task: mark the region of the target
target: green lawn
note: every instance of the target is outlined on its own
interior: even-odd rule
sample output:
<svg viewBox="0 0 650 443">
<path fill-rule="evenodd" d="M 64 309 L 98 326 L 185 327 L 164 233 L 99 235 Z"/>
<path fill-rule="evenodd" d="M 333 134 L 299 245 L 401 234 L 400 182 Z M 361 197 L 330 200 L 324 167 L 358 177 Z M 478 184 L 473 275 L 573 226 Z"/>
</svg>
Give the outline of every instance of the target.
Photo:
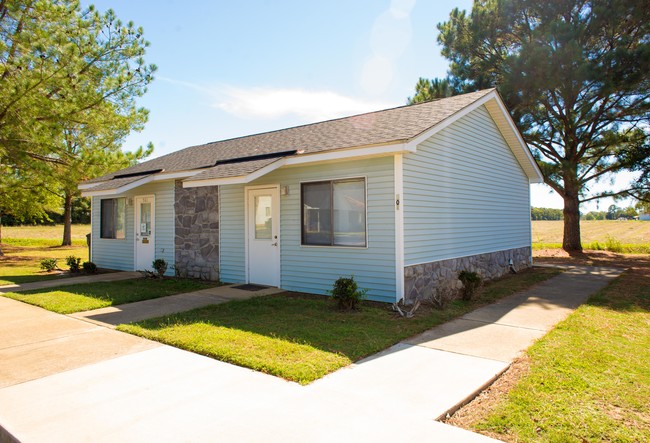
<svg viewBox="0 0 650 443">
<path fill-rule="evenodd" d="M 63 278 L 59 275 L 42 271 L 40 267 L 40 261 L 45 258 L 54 258 L 58 259 L 58 266 L 62 269 L 66 270 L 65 257 L 72 255 L 82 258 L 82 262 L 88 261 L 88 248 L 84 246 L 59 247 L 44 245 L 40 243 L 36 245 L 26 246 L 15 246 L 3 244 L 3 248 L 4 256 L 0 256 L 0 285 L 15 284 L 19 284 L 37 281 Z"/>
<path fill-rule="evenodd" d="M 487 432 L 496 437 L 507 441 L 528 442 L 599 442 L 603 441 L 632 442 L 650 441 L 650 270 L 637 268 L 624 274 L 593 297 L 547 335 L 527 351 L 531 361 L 530 371 L 486 419 L 474 425 L 474 430 Z"/>
<path fill-rule="evenodd" d="M 480 290 L 477 299 L 470 302 L 454 301 L 443 311 L 427 307 L 420 308 L 413 319 L 404 319 L 393 315 L 385 304 L 366 302 L 360 312 L 345 313 L 334 310 L 332 300 L 321 296 L 286 293 L 217 305 L 129 325 L 120 325 L 118 329 L 228 362 L 306 384 L 364 357 L 380 351 L 399 341 L 468 312 L 479 306 L 527 287 L 556 275 L 560 271 L 546 268 L 536 268 L 492 283 Z"/>
<path fill-rule="evenodd" d="M 63 228 L 62 224 L 53 226 L 30 226 L 2 227 L 2 240 L 1 249 L 5 255 L 0 256 L 0 285 L 15 284 L 62 278 L 60 275 L 43 272 L 40 268 L 40 261 L 45 258 L 57 258 L 60 269 L 66 269 L 65 260 L 67 256 L 73 255 L 81 258 L 83 262 L 88 260 L 88 250 L 85 237 L 86 233 L 90 232 L 90 225 L 72 225 L 72 240 L 73 246 L 60 247 Z"/>
<path fill-rule="evenodd" d="M 180 293 L 189 292 L 215 286 L 214 282 L 205 282 L 197 280 L 181 279 L 143 279 L 79 284 L 50 289 L 26 291 L 18 293 L 6 293 L 0 295 L 44 308 L 57 313 L 66 314 L 161 297 Z"/>
</svg>

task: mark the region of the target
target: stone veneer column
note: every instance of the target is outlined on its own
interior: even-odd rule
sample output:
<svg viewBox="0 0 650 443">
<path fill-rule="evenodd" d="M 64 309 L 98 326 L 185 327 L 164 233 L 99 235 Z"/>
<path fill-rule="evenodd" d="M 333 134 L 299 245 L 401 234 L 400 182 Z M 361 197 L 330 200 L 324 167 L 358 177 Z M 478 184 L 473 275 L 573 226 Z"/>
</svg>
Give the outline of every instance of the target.
<svg viewBox="0 0 650 443">
<path fill-rule="evenodd" d="M 433 296 L 456 297 L 462 288 L 462 284 L 458 278 L 458 274 L 464 270 L 478 273 L 483 280 L 490 280 L 500 277 L 509 272 L 509 263 L 512 259 L 514 267 L 518 270 L 532 266 L 531 259 L 531 247 L 512 249 L 440 261 L 408 266 L 404 268 L 405 286 L 405 302 L 410 303 L 418 300 L 430 300 Z"/>
<path fill-rule="evenodd" d="M 211 186 L 191 188 L 183 188 L 181 180 L 176 180 L 175 185 L 175 220 L 174 224 L 175 232 L 175 264 L 176 274 L 181 277 L 198 278 L 208 280 L 219 280 L 219 223 L 218 186 Z"/>
</svg>

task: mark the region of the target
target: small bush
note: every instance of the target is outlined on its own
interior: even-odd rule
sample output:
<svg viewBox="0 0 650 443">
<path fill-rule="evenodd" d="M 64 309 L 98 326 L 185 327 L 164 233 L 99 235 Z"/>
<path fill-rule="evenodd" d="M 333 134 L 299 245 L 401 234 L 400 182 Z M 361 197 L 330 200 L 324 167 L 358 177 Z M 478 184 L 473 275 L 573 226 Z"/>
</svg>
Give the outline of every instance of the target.
<svg viewBox="0 0 650 443">
<path fill-rule="evenodd" d="M 89 274 L 93 274 L 97 273 L 97 265 L 94 263 L 90 261 L 83 263 L 83 268 L 84 272 Z"/>
<path fill-rule="evenodd" d="M 356 281 L 355 281 L 353 276 L 348 277 L 341 277 L 336 280 L 331 291 L 328 291 L 336 302 L 339 310 L 349 311 L 350 310 L 357 310 L 367 291 L 366 289 L 359 289 Z"/>
<path fill-rule="evenodd" d="M 605 247 L 607 251 L 619 253 L 623 252 L 623 247 L 620 241 L 616 239 L 610 235 L 608 235 L 606 241 L 606 245 Z"/>
<path fill-rule="evenodd" d="M 459 274 L 458 278 L 463 284 L 462 299 L 467 301 L 471 300 L 473 296 L 476 291 L 480 286 L 482 282 L 481 278 L 476 272 L 462 271 Z"/>
<path fill-rule="evenodd" d="M 168 266 L 167 262 L 163 259 L 157 259 L 152 262 L 152 266 L 157 274 L 158 278 L 163 278 L 164 275 L 168 268 Z"/>
<path fill-rule="evenodd" d="M 40 261 L 40 268 L 48 272 L 54 271 L 58 268 L 57 263 L 57 259 L 55 258 L 47 258 Z"/>
<path fill-rule="evenodd" d="M 66 259 L 66 265 L 68 266 L 71 273 L 76 273 L 80 272 L 81 266 L 81 258 L 73 256 L 68 256 Z"/>
</svg>

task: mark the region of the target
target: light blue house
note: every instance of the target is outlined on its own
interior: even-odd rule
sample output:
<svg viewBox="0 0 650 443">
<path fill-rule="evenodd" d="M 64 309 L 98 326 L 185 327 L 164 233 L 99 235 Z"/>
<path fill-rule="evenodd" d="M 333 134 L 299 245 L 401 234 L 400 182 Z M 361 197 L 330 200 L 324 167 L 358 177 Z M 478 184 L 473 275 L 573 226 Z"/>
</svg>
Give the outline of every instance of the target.
<svg viewBox="0 0 650 443">
<path fill-rule="evenodd" d="M 92 235 L 91 260 L 101 267 L 125 270 L 149 269 L 154 258 L 164 258 L 180 276 L 216 279 L 231 283 L 253 283 L 324 295 L 338 277 L 353 274 L 370 299 L 389 302 L 412 299 L 458 288 L 457 272 L 471 269 L 490 279 L 504 274 L 512 264 L 517 268 L 532 265 L 529 184 L 543 182 L 541 173 L 496 90 L 492 89 L 439 100 L 191 147 L 80 184 L 84 196 L 92 196 Z"/>
</svg>

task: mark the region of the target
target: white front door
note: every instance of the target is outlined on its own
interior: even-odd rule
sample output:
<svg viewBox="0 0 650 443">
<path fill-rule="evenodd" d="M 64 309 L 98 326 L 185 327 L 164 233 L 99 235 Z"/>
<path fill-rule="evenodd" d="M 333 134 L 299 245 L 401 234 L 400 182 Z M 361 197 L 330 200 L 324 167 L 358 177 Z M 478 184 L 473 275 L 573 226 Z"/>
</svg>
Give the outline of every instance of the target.
<svg viewBox="0 0 650 443">
<path fill-rule="evenodd" d="M 248 282 L 253 283 L 272 286 L 280 286 L 280 247 L 279 230 L 280 226 L 279 191 L 278 187 L 259 189 L 247 189 L 247 196 L 248 275 Z"/>
<path fill-rule="evenodd" d="M 135 270 L 152 270 L 152 263 L 155 258 L 155 246 L 154 225 L 155 203 L 153 194 L 148 196 L 138 196 L 134 198 L 135 214 L 135 261 Z"/>
</svg>

